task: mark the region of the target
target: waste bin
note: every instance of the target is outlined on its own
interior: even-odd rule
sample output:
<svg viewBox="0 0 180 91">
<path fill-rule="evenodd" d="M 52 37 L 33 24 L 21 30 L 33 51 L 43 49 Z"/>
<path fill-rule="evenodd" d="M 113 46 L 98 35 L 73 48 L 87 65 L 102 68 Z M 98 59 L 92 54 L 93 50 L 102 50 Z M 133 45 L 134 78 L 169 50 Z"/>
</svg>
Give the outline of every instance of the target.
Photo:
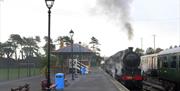
<svg viewBox="0 0 180 91">
<path fill-rule="evenodd" d="M 64 74 L 62 73 L 58 73 L 55 75 L 55 79 L 56 89 L 58 91 L 60 91 L 64 89 Z"/>
</svg>

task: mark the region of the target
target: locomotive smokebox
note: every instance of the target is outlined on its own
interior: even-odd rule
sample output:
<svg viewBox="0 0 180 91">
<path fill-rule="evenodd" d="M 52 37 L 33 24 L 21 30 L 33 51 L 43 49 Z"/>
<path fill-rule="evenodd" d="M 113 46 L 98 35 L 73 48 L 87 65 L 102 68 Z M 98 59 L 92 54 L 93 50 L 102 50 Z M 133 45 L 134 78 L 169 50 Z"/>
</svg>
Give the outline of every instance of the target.
<svg viewBox="0 0 180 91">
<path fill-rule="evenodd" d="M 140 64 L 140 56 L 138 55 L 134 52 L 133 51 L 133 47 L 128 47 L 128 51 L 125 55 L 123 59 L 123 62 L 124 66 L 129 67 L 127 68 L 131 68 L 138 67 Z"/>
</svg>

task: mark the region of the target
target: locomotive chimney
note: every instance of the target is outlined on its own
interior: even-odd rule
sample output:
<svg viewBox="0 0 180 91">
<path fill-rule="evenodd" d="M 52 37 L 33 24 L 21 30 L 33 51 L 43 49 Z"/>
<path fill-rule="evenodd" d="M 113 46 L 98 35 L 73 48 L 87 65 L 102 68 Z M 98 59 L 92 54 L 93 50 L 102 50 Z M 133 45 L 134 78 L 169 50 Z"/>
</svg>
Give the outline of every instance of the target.
<svg viewBox="0 0 180 91">
<path fill-rule="evenodd" d="M 133 47 L 128 47 L 128 51 L 131 52 L 133 52 Z"/>
</svg>

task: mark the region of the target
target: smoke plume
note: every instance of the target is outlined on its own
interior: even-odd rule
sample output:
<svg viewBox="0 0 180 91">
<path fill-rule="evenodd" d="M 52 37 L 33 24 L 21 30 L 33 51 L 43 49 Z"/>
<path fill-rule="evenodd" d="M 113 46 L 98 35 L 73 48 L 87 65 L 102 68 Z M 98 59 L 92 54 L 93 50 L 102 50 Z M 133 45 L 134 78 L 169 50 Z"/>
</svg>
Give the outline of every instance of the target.
<svg viewBox="0 0 180 91">
<path fill-rule="evenodd" d="M 131 40 L 133 35 L 133 29 L 130 22 L 129 15 L 130 3 L 131 5 L 132 0 L 96 0 L 96 5 L 93 11 L 94 12 L 97 14 L 101 14 L 105 15 L 111 20 L 115 21 L 115 22 L 118 26 L 122 27 L 122 29 L 126 31 L 128 35 L 128 39 Z"/>
</svg>

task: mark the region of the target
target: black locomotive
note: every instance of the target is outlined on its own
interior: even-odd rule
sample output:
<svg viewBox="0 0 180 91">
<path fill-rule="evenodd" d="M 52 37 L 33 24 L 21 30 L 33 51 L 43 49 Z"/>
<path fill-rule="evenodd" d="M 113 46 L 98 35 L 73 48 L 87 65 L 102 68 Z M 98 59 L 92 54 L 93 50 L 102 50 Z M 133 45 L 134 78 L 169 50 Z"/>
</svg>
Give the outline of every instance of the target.
<svg viewBox="0 0 180 91">
<path fill-rule="evenodd" d="M 140 62 L 140 57 L 137 53 L 133 52 L 133 48 L 131 47 L 128 48 L 128 49 L 121 51 L 120 51 L 113 55 L 105 61 L 105 68 L 106 72 L 107 72 L 113 77 L 120 82 L 129 89 L 142 89 L 142 82 L 143 78 L 141 74 L 141 69 L 139 68 Z"/>
</svg>

